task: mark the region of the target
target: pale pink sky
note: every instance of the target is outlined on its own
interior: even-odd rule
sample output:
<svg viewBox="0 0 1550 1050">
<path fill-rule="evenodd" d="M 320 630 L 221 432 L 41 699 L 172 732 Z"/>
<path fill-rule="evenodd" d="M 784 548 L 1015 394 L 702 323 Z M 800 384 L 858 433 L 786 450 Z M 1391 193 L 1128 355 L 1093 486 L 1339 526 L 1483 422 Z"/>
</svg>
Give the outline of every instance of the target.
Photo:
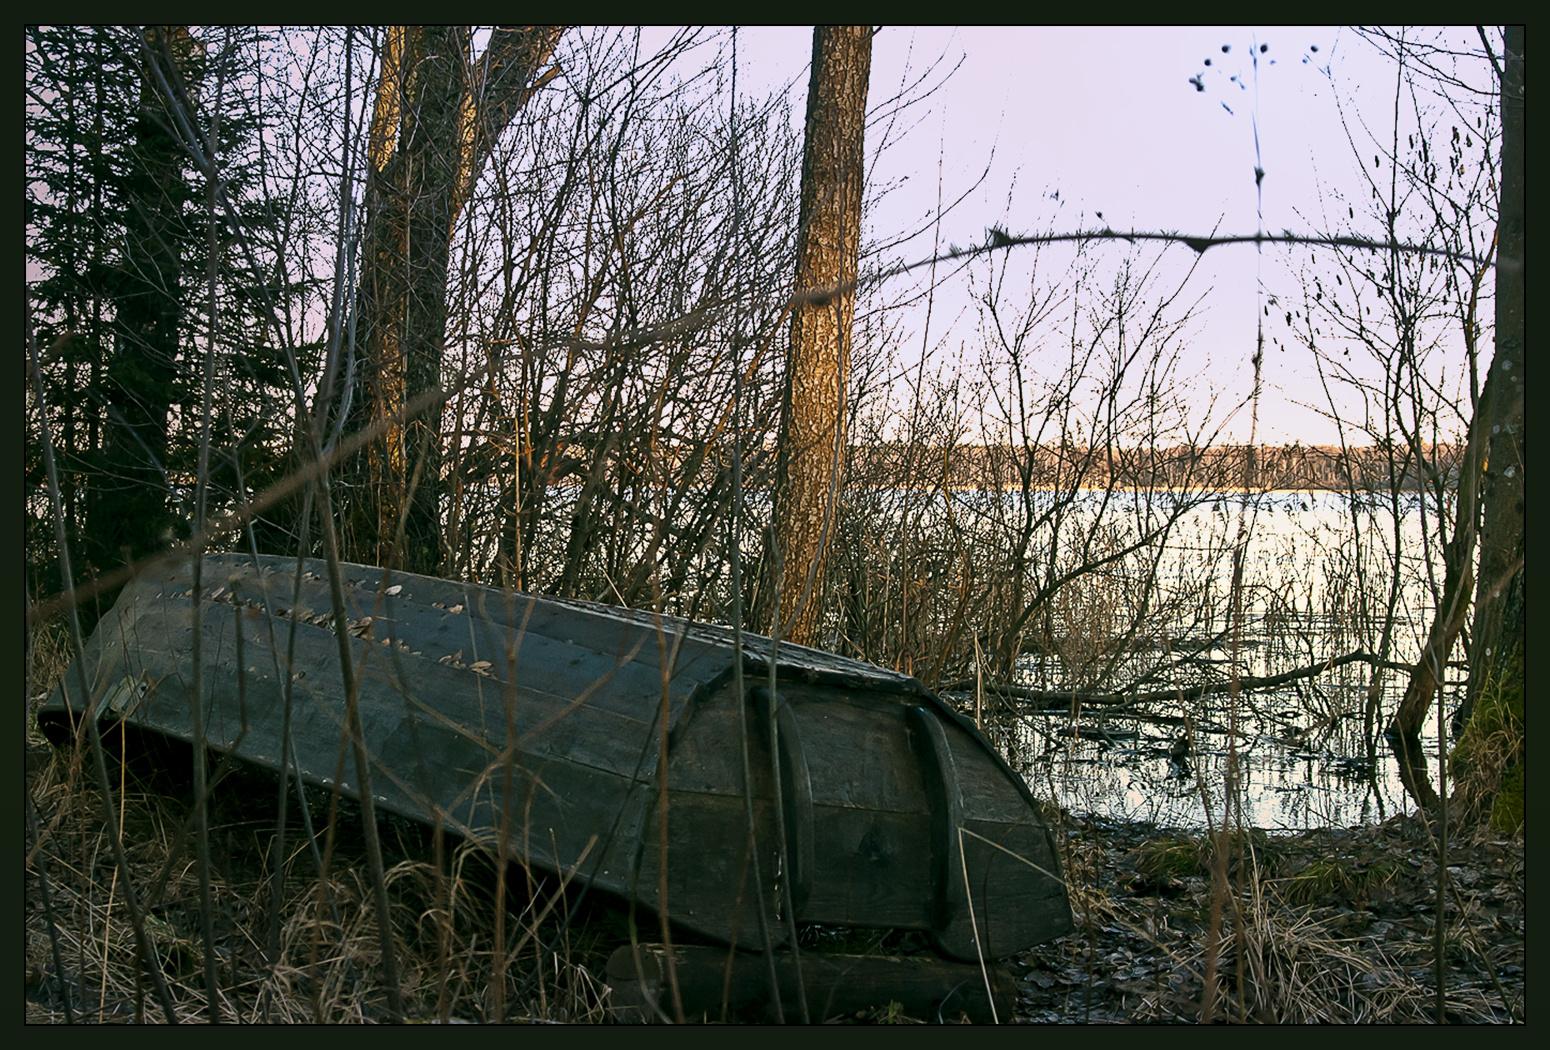
<svg viewBox="0 0 1550 1050">
<path fill-rule="evenodd" d="M 995 151 L 990 177 L 942 225 L 943 242 L 981 243 L 988 225 L 999 222 L 1015 234 L 1093 228 L 1248 234 L 1256 232 L 1254 115 L 1264 177 L 1264 229 L 1312 234 L 1347 231 L 1345 194 L 1360 208 L 1370 193 L 1362 182 L 1336 105 L 1337 93 L 1359 147 L 1372 154 L 1369 131 L 1387 140 L 1393 127 L 1396 66 L 1352 32 L 1331 27 L 1057 28 L 1019 27 L 885 27 L 874 40 L 870 103 L 877 105 L 943 55 L 942 72 L 965 60 L 933 97 L 900 117 L 908 132 L 870 170 L 873 180 L 909 179 L 868 217 L 875 235 L 918 226 L 936 204 L 939 156 L 943 162 L 943 197 L 951 201 L 969 187 Z M 1257 258 L 1253 246 L 1222 246 L 1205 253 L 1184 298 L 1205 296 L 1193 327 L 1191 361 L 1215 388 L 1246 393 L 1260 302 L 1256 289 Z M 1267 345 L 1260 441 L 1322 443 L 1336 440 L 1333 427 L 1295 401 L 1325 402 L 1306 350 L 1289 343 L 1284 352 Z M 747 27 L 739 31 L 739 92 L 758 93 L 791 82 L 794 122 L 803 117 L 812 29 L 805 27 Z M 1268 294 L 1301 297 L 1285 249 L 1266 249 L 1261 270 Z M 972 339 L 967 316 L 947 310 L 939 297 L 930 342 Z M 1194 253 L 1179 244 L 1166 249 L 1160 273 L 1183 273 Z M 1475 30 L 1469 26 L 1446 35 L 1461 48 L 1480 48 Z M 931 254 L 929 240 L 903 252 L 912 260 Z M 1247 438 L 1247 412 L 1233 426 L 1235 439 Z M 1120 259 L 1128 246 L 1113 241 L 1105 250 Z M 1378 238 L 1382 232 L 1372 220 L 1361 232 Z M 1258 90 L 1251 55 L 1258 52 Z M 881 135 L 874 122 L 867 147 Z M 919 348 L 918 323 L 909 327 Z"/>
</svg>

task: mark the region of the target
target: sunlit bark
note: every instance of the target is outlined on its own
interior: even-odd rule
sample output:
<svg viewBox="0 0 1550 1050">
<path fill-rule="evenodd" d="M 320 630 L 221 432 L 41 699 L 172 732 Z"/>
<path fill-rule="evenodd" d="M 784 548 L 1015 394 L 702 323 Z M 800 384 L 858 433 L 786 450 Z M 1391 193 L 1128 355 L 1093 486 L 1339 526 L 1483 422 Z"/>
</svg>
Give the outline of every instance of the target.
<svg viewBox="0 0 1550 1050">
<path fill-rule="evenodd" d="M 533 94 L 557 74 L 537 72 L 551 58 L 563 27 L 497 27 L 486 54 L 474 61 L 467 26 L 398 26 L 388 29 L 381 56 L 381 74 L 368 147 L 367 221 L 360 313 L 369 421 L 388 428 L 369 453 L 369 497 L 356 514 L 356 546 L 379 564 L 432 574 L 442 569 L 440 409 L 436 407 L 413 419 L 404 418 L 404 405 L 439 387 L 445 335 L 449 253 L 453 228 L 496 138 Z"/>
<path fill-rule="evenodd" d="M 781 580 L 778 609 L 781 634 L 803 644 L 815 643 L 822 612 L 824 570 L 845 468 L 847 386 L 864 180 L 864 137 L 872 32 L 869 26 L 815 27 L 803 164 L 797 270 L 778 477 L 775 539 Z"/>
</svg>

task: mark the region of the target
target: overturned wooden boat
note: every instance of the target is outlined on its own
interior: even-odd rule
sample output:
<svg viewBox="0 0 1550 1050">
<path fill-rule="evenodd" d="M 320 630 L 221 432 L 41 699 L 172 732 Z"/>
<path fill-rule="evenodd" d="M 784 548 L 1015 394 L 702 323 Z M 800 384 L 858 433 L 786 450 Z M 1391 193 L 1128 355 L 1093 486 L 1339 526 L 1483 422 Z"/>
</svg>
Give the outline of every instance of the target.
<svg viewBox="0 0 1550 1050">
<path fill-rule="evenodd" d="M 970 724 L 912 677 L 801 647 L 742 635 L 742 696 L 735 689 L 738 655 L 731 631 L 686 620 L 353 565 L 342 565 L 345 615 L 375 805 L 504 848 L 512 858 L 632 899 L 690 930 L 748 949 L 787 939 L 787 902 L 795 922 L 926 931 L 943 954 L 965 960 L 1009 955 L 1071 929 L 1070 907 L 1054 843 L 1024 782 Z M 72 668 L 39 717 L 58 734 L 86 711 L 192 742 L 198 701 L 208 747 L 277 771 L 286 765 L 305 782 L 355 795 L 359 781 L 346 736 L 346 699 L 327 568 L 322 561 L 209 554 L 202 563 L 202 695 L 192 697 L 194 618 L 191 563 L 154 571 L 132 582 L 97 628 L 84 653 L 86 697 Z"/>
</svg>

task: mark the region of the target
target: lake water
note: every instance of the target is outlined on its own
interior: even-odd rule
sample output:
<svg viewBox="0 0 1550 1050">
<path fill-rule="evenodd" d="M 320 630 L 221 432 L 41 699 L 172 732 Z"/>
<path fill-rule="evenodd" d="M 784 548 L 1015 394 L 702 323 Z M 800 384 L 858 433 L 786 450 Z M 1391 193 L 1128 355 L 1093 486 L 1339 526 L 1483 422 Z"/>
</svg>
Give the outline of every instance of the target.
<svg viewBox="0 0 1550 1050">
<path fill-rule="evenodd" d="M 1089 710 L 1074 718 L 1069 714 L 997 714 L 984 727 L 1038 795 L 1075 811 L 1192 829 L 1220 821 L 1230 796 L 1246 824 L 1277 831 L 1374 823 L 1413 807 L 1399 780 L 1396 760 L 1379 734 L 1375 749 L 1364 735 L 1366 696 L 1374 669 L 1361 661 L 1273 690 L 1244 693 L 1235 704 L 1226 696 L 1148 704 L 1140 718 Z M 1227 667 L 1233 549 L 1241 526 L 1248 536 L 1239 666 L 1242 675 L 1274 675 L 1359 649 L 1376 652 L 1391 591 L 1394 545 L 1401 553 L 1389 660 L 1406 664 L 1416 659 L 1430 624 L 1433 586 L 1440 584 L 1440 564 L 1422 539 L 1433 524 L 1418 496 L 1401 497 L 1397 514 L 1387 498 L 1324 492 L 1274 492 L 1211 498 L 1182 517 L 1156 567 L 1174 596 L 1212 595 L 1178 622 L 1160 622 L 1158 632 L 1200 666 Z M 1084 678 L 1084 658 L 1096 666 L 1102 646 L 1074 636 L 1082 619 L 1074 616 L 1055 654 L 1024 658 L 1020 685 L 1039 689 L 1104 688 Z M 1405 685 L 1404 671 L 1384 670 L 1375 722 L 1381 735 Z M 1130 492 L 1106 503 L 1103 515 L 1135 518 L 1154 497 Z M 1116 665 L 1111 682 L 1160 663 L 1156 646 Z M 1455 670 L 1446 709 L 1450 715 L 1462 695 L 1463 671 Z M 1186 731 L 1179 719 L 1188 719 L 1188 753 L 1180 763 L 1169 753 Z M 1424 738 L 1429 756 L 1437 755 L 1435 707 Z M 1236 769 L 1235 790 L 1228 789 L 1229 751 Z"/>
<path fill-rule="evenodd" d="M 1082 493 L 1034 535 L 1031 550 L 1058 553 L 1052 574 L 1117 548 L 1186 504 L 1163 546 L 1142 549 L 1060 588 L 1042 654 L 1024 657 L 1014 685 L 1043 690 L 1110 690 L 1161 670 L 1147 690 L 1191 685 L 1210 674 L 1220 679 L 1231 658 L 1233 556 L 1241 532 L 1247 536 L 1238 666 L 1243 675 L 1271 675 L 1358 650 L 1377 652 L 1391 597 L 1394 609 L 1388 659 L 1398 664 L 1417 660 L 1430 620 L 1441 569 L 1435 550 L 1435 503 L 1416 494 L 1357 494 L 1321 491 L 1275 491 L 1255 494 L 1121 491 Z M 1378 822 L 1410 807 L 1386 741 L 1370 749 L 1363 726 L 1371 666 L 1355 662 L 1277 690 L 1246 693 L 1233 710 L 1224 696 L 1146 706 L 1143 719 L 1086 711 L 1078 719 L 1052 714 L 993 715 L 984 727 L 1038 795 L 1080 812 L 1197 828 L 1220 818 L 1227 797 L 1228 727 L 1235 727 L 1236 801 L 1246 822 L 1273 830 Z M 950 510 L 940 490 L 850 492 L 880 559 L 908 557 L 891 549 L 902 521 L 912 522 L 922 547 L 952 550 L 959 536 L 985 546 L 975 557 L 987 574 L 1004 564 L 1007 531 L 1021 518 L 1020 493 L 954 490 Z M 1378 735 L 1391 716 L 1405 682 L 1404 671 L 1386 670 L 1374 724 Z M 1169 750 L 1183 730 L 1162 720 L 1187 718 L 1194 727 L 1188 766 L 1170 760 Z M 1035 515 L 1060 502 L 1055 492 L 1031 494 Z M 1143 616 L 1134 607 L 1140 580 L 1154 580 Z M 760 520 L 770 509 L 755 494 L 748 497 L 751 517 Z M 1138 623 L 1133 653 L 1112 645 Z M 1425 746 L 1435 756 L 1436 723 L 1429 719 Z M 558 486 L 551 491 L 558 507 L 576 491 Z M 1448 712 L 1457 704 L 1458 689 L 1449 688 Z M 1178 670 L 1165 667 L 1170 647 Z"/>
</svg>

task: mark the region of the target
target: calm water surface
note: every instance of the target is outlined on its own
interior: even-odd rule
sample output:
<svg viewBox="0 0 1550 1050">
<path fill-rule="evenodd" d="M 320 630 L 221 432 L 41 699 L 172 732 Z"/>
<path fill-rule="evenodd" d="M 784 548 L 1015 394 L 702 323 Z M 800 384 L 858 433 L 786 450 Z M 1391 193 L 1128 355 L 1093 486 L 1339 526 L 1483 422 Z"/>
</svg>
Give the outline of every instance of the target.
<svg viewBox="0 0 1550 1050">
<path fill-rule="evenodd" d="M 1400 784 L 1396 761 L 1380 735 L 1374 750 L 1364 738 L 1363 719 L 1372 667 L 1354 663 L 1274 691 L 1247 693 L 1235 705 L 1225 696 L 1149 706 L 1146 713 L 1165 719 L 1187 718 L 1192 731 L 1169 722 L 1091 712 L 990 717 L 985 728 L 1038 795 L 1078 812 L 1187 828 L 1220 821 L 1228 802 L 1240 808 L 1244 823 L 1276 831 L 1373 823 L 1413 808 Z M 1375 651 L 1390 594 L 1394 545 L 1400 547 L 1400 578 L 1389 660 L 1406 663 L 1417 658 L 1431 617 L 1432 589 L 1421 504 L 1416 496 L 1402 499 L 1398 524 L 1385 499 L 1323 492 L 1276 492 L 1248 498 L 1227 495 L 1196 507 L 1181 520 L 1158 566 L 1159 576 L 1181 594 L 1206 591 L 1219 597 L 1217 617 L 1195 615 L 1191 628 L 1203 638 L 1228 629 L 1233 542 L 1241 525 L 1250 537 L 1245 567 L 1245 604 L 1239 667 L 1245 675 L 1276 674 L 1358 649 Z M 1060 658 L 1027 658 L 1021 684 L 1036 688 L 1068 688 L 1081 678 L 1079 662 L 1063 651 Z M 1382 732 L 1403 690 L 1405 673 L 1388 669 L 1375 723 Z M 1448 689 L 1448 714 L 1462 697 L 1462 671 Z M 1434 707 L 1425 738 L 1428 754 L 1436 755 L 1437 733 Z M 1225 668 L 1230 654 L 1220 645 L 1201 654 Z M 1169 754 L 1186 735 L 1189 749 L 1181 763 Z M 1121 494 L 1135 512 L 1152 496 Z M 1236 769 L 1235 788 L 1228 787 L 1229 750 Z M 1111 495 L 1103 517 L 1118 509 Z"/>
</svg>

